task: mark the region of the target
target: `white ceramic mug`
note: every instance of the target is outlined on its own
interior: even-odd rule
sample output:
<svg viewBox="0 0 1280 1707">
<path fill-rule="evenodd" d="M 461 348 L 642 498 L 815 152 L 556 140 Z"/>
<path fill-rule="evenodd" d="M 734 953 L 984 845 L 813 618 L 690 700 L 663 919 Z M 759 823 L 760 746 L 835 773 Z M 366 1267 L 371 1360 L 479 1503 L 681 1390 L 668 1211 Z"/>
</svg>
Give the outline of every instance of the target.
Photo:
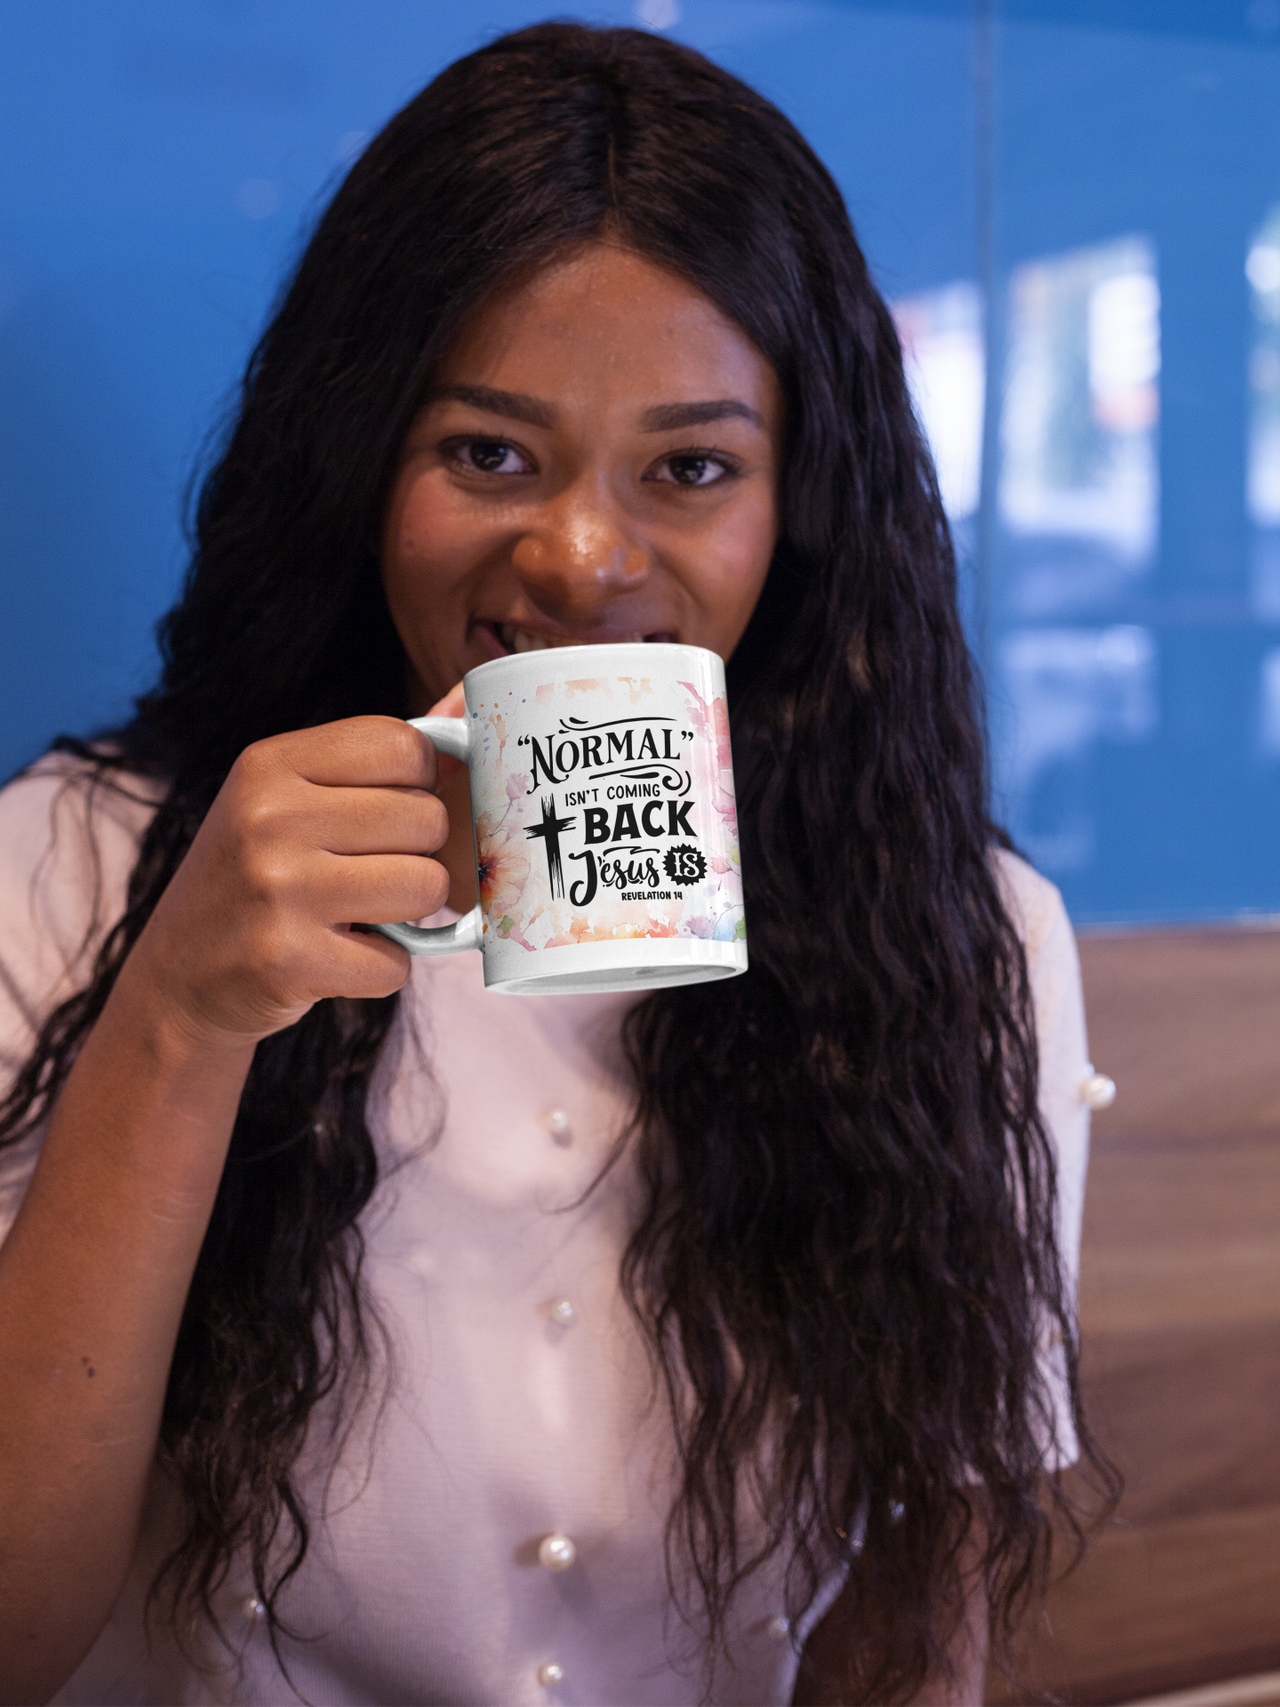
<svg viewBox="0 0 1280 1707">
<path fill-rule="evenodd" d="M 453 925 L 433 928 L 391 923 L 372 927 L 417 955 L 480 949 L 487 989 L 505 993 L 573 993 L 651 988 L 733 976 L 748 966 L 724 672 L 721 658 L 701 648 L 670 644 L 626 643 L 536 650 L 487 662 L 464 678 L 466 716 L 413 719 L 437 749 L 468 764 L 479 887 L 477 908 Z"/>
</svg>

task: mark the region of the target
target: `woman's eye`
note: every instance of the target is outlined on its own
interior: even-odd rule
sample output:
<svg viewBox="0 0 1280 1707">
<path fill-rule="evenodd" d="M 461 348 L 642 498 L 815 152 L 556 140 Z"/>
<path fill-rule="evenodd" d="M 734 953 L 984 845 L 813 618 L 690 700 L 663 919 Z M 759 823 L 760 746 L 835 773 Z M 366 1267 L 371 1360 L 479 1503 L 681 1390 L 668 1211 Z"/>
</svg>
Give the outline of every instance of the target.
<svg viewBox="0 0 1280 1707">
<path fill-rule="evenodd" d="M 488 474 L 524 474 L 532 471 L 530 463 L 515 447 L 501 440 L 491 439 L 471 439 L 454 442 L 448 449 L 448 455 L 465 469 Z"/>
<path fill-rule="evenodd" d="M 669 456 L 660 463 L 652 477 L 658 481 L 692 487 L 707 486 L 717 483 L 733 472 L 722 457 L 695 452 L 689 452 Z"/>
</svg>

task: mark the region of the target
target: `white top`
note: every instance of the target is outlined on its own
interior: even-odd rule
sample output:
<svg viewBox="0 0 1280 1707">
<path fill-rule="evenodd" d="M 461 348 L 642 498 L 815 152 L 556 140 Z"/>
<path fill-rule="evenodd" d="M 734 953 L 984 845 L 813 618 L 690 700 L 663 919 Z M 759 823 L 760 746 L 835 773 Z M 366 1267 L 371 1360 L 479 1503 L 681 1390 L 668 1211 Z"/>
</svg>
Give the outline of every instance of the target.
<svg viewBox="0 0 1280 1707">
<path fill-rule="evenodd" d="M 284 1618 L 309 1640 L 283 1643 L 296 1689 L 315 1707 L 403 1703 L 667 1707 L 703 1698 L 700 1643 L 670 1606 L 662 1551 L 674 1448 L 661 1399 L 654 1402 L 644 1344 L 618 1293 L 618 1265 L 630 1224 L 634 1180 L 625 1160 L 580 1202 L 628 1114 L 627 1086 L 616 1056 L 617 1018 L 631 997 L 503 997 L 484 993 L 478 954 L 416 962 L 371 1098 L 371 1122 L 385 1166 L 365 1219 L 369 1288 L 395 1343 L 388 1404 L 367 1406 L 331 1479 L 322 1453 L 304 1480 L 313 1522 L 313 1549 L 285 1599 Z M 0 793 L 0 1079 L 21 1063 L 48 1008 L 84 981 L 92 951 L 116 916 L 150 806 L 99 789 L 91 806 L 80 766 L 50 759 Z M 162 1633 L 148 1653 L 140 1609 L 170 1522 L 164 1489 L 157 1486 L 129 1583 L 103 1634 L 56 1703 L 280 1703 L 290 1701 L 241 1572 L 219 1598 L 244 1662 L 237 1672 L 210 1645 L 207 1670 L 191 1664 Z M 1062 1248 L 1075 1278 L 1089 1118 L 1078 1093 L 1087 1063 L 1076 946 L 1058 892 L 1015 857 L 999 855 L 1008 900 L 1025 934 L 1039 1028 L 1044 1112 L 1058 1153 Z M 789 1702 L 796 1671 L 795 1648 L 782 1623 L 782 1565 L 747 1586 L 734 1610 L 731 1666 L 720 1664 L 710 1698 L 726 1707 Z M 36 1156 L 39 1136 L 0 1155 L 0 1235 L 11 1225 Z M 1060 1419 L 1051 1463 L 1075 1455 L 1056 1349 L 1045 1348 Z M 562 1571 L 539 1563 L 539 1544 L 553 1532 L 571 1537 L 577 1557 Z M 840 1588 L 834 1579 L 807 1618 L 811 1627 Z"/>
</svg>

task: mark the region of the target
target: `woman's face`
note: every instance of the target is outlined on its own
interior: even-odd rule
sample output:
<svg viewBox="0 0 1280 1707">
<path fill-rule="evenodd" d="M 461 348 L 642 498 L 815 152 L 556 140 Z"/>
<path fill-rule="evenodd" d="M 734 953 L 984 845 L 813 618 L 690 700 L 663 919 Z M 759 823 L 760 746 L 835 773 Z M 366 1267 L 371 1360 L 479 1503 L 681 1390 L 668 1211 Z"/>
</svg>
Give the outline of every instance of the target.
<svg viewBox="0 0 1280 1707">
<path fill-rule="evenodd" d="M 409 658 L 411 711 L 422 713 L 475 665 L 507 653 L 574 644 L 644 639 L 699 645 L 727 658 L 740 638 L 763 586 L 777 536 L 782 404 L 776 374 L 743 332 L 690 284 L 625 249 L 598 242 L 481 306 L 442 363 L 406 438 L 385 521 L 381 566 L 390 610 Z"/>
</svg>

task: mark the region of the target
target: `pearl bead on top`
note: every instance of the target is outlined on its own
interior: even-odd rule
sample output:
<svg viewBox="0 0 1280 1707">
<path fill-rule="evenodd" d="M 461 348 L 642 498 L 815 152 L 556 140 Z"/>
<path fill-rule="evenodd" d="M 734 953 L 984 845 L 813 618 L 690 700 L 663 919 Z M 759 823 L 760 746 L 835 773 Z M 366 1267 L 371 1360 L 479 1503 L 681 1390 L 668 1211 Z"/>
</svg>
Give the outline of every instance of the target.
<svg viewBox="0 0 1280 1707">
<path fill-rule="evenodd" d="M 1091 1063 L 1087 1067 L 1087 1076 L 1082 1082 L 1079 1089 L 1080 1098 L 1093 1112 L 1108 1109 L 1115 1101 L 1117 1090 L 1115 1082 L 1105 1075 L 1095 1072 Z"/>
<path fill-rule="evenodd" d="M 553 1138 L 563 1141 L 569 1137 L 571 1130 L 571 1122 L 568 1114 L 564 1109 L 556 1108 L 549 1111 L 545 1117 L 545 1125 L 547 1130 Z"/>
<path fill-rule="evenodd" d="M 575 1308 L 571 1301 L 565 1298 L 559 1298 L 552 1301 L 548 1308 L 548 1315 L 554 1323 L 564 1326 L 573 1321 L 576 1313 Z"/>
<path fill-rule="evenodd" d="M 550 1571 L 557 1572 L 567 1570 L 576 1560 L 576 1546 L 570 1537 L 558 1532 L 545 1536 L 538 1547 L 538 1557 L 540 1564 Z"/>
<path fill-rule="evenodd" d="M 548 1661 L 539 1666 L 537 1673 L 537 1681 L 544 1686 L 550 1686 L 558 1684 L 564 1680 L 564 1669 L 558 1662 Z"/>
</svg>

